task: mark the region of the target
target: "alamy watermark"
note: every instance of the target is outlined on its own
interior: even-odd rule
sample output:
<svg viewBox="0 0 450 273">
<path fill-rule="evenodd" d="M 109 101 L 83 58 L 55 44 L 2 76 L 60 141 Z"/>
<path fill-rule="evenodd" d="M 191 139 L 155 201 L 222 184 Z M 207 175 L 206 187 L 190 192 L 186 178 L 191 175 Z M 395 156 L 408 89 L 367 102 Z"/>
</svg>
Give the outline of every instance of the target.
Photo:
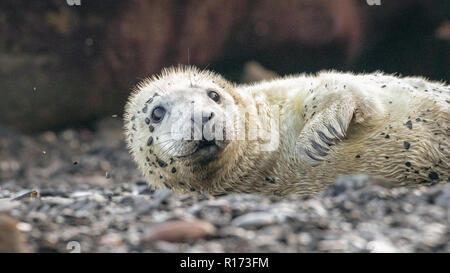
<svg viewBox="0 0 450 273">
<path fill-rule="evenodd" d="M 217 113 L 205 112 L 202 106 L 197 106 L 196 103 L 191 103 L 192 108 L 183 110 L 178 117 L 174 118 L 175 121 L 171 123 L 170 133 L 172 141 L 198 141 L 202 140 L 211 141 L 253 141 L 258 144 L 260 151 L 273 151 L 278 148 L 280 140 L 279 141 L 280 106 L 276 105 L 272 106 L 267 106 L 257 105 L 256 110 L 251 113 L 244 113 L 231 109 L 225 109 L 222 116 Z"/>
<path fill-rule="evenodd" d="M 381 4 L 381 0 L 366 0 L 366 3 L 371 6 L 375 6 L 373 5 L 380 6 Z"/>
<path fill-rule="evenodd" d="M 66 0 L 66 3 L 70 6 L 81 6 L 81 0 Z"/>
<path fill-rule="evenodd" d="M 81 244 L 77 241 L 71 241 L 67 243 L 66 248 L 69 252 L 70 253 L 81 253 Z"/>
</svg>

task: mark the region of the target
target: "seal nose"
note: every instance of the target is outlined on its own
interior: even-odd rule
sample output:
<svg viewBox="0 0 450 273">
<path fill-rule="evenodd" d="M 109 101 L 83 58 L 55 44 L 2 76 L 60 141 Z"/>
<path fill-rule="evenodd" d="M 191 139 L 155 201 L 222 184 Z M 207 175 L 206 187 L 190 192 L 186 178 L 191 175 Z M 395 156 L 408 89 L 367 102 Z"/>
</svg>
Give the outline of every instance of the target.
<svg viewBox="0 0 450 273">
<path fill-rule="evenodd" d="M 211 120 L 214 116 L 215 115 L 214 112 L 212 112 L 208 115 L 204 116 L 202 114 L 202 127 L 204 127 L 207 122 Z M 195 123 L 193 116 L 191 119 L 191 122 Z"/>
</svg>

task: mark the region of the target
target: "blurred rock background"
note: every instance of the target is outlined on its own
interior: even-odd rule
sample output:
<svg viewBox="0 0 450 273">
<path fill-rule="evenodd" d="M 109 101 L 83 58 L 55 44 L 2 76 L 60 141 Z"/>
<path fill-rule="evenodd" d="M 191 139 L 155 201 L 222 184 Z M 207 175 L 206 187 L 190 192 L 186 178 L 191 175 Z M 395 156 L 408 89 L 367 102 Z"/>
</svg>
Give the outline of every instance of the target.
<svg viewBox="0 0 450 273">
<path fill-rule="evenodd" d="M 264 67 L 280 75 L 303 72 L 313 72 L 325 69 L 349 70 L 359 72 L 379 70 L 407 75 L 421 75 L 436 80 L 449 81 L 450 61 L 450 2 L 446 0 L 413 0 L 381 1 L 381 5 L 370 5 L 364 0 L 288 0 L 284 1 L 252 0 L 179 1 L 175 0 L 80 1 L 80 5 L 67 5 L 73 1 L 59 0 L 37 1 L 13 0 L 0 2 L 0 124 L 27 133 L 91 124 L 94 120 L 105 116 L 120 115 L 131 87 L 141 79 L 158 72 L 164 67 L 179 64 L 191 64 L 217 71 L 232 81 L 256 80 L 243 74 L 245 65 L 248 61 L 256 61 Z"/>
</svg>

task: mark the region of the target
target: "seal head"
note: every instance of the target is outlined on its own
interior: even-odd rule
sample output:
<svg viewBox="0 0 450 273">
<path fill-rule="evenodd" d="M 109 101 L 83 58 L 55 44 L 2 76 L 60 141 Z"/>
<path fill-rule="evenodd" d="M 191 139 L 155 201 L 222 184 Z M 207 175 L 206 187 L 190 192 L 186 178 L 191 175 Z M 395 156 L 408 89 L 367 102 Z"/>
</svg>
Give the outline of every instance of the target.
<svg viewBox="0 0 450 273">
<path fill-rule="evenodd" d="M 212 181 L 216 181 L 215 177 L 227 166 L 232 167 L 238 162 L 242 143 L 231 140 L 230 135 L 235 133 L 235 123 L 241 112 L 248 108 L 252 108 L 251 98 L 236 92 L 234 86 L 216 74 L 190 67 L 180 67 L 164 70 L 160 76 L 147 79 L 138 84 L 126 106 L 125 121 L 126 138 L 132 155 L 149 181 L 157 187 L 163 186 L 188 191 L 205 191 L 216 185 L 212 185 Z"/>
</svg>

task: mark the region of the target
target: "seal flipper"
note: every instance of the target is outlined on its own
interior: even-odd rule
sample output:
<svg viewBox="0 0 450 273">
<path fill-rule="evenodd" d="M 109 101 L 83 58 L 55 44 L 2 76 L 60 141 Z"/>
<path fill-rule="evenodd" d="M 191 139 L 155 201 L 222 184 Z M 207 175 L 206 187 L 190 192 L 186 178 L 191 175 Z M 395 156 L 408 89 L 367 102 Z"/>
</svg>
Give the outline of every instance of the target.
<svg viewBox="0 0 450 273">
<path fill-rule="evenodd" d="M 296 148 L 299 156 L 313 166 L 317 165 L 324 160 L 334 145 L 343 140 L 346 134 L 348 128 L 352 120 L 356 110 L 356 104 L 353 99 L 347 97 L 349 96 L 343 96 L 339 99 L 335 100 L 330 104 L 324 103 L 312 113 L 304 113 L 311 118 L 305 120 L 304 126 L 300 133 L 296 143 Z"/>
</svg>

